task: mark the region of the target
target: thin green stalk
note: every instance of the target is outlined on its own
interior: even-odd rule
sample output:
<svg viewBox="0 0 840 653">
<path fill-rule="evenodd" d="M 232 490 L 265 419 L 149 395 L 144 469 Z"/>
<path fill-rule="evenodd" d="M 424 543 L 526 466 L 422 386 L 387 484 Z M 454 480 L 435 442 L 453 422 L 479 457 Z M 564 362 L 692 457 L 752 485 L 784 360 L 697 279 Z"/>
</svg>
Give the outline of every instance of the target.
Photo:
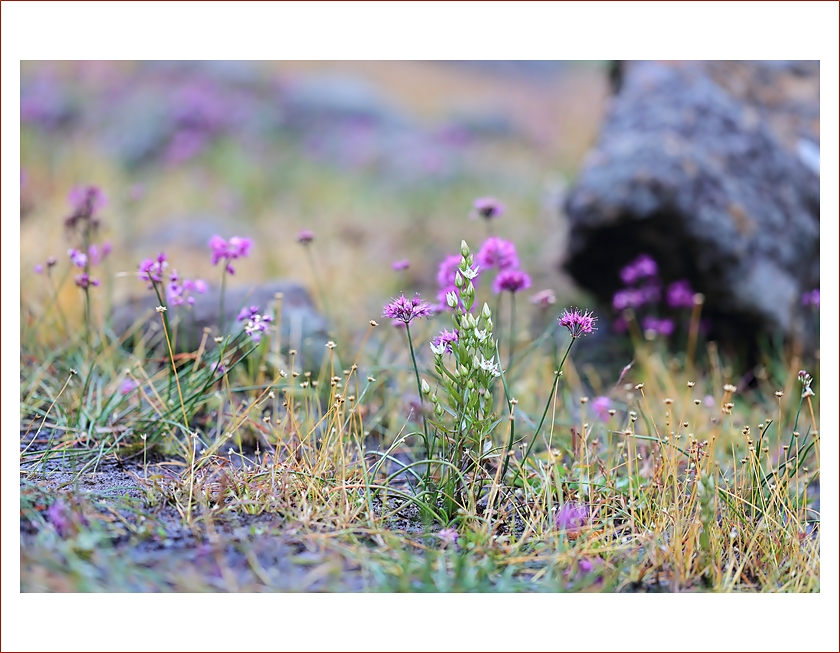
<svg viewBox="0 0 840 653">
<path fill-rule="evenodd" d="M 317 289 L 320 296 L 322 307 L 329 323 L 332 323 L 332 316 L 329 307 L 326 294 L 322 285 L 315 261 L 309 245 L 305 246 L 305 247 L 315 283 Z"/>
<path fill-rule="evenodd" d="M 413 341 L 410 332 L 410 326 L 406 322 L 406 331 L 408 338 L 410 348 L 410 352 L 414 369 L 422 415 L 424 431 L 424 444 L 426 452 L 426 458 L 428 461 L 426 482 L 431 478 L 431 453 L 429 443 L 428 430 L 426 417 L 423 408 L 423 395 L 421 383 L 413 345 Z"/>
<path fill-rule="evenodd" d="M 510 370 L 513 360 L 515 344 L 515 293 L 511 291 L 510 296 L 511 305 L 510 318 L 509 348 L 508 357 L 508 362 L 507 369 Z"/>
<path fill-rule="evenodd" d="M 219 336 L 225 336 L 224 327 L 224 301 L 226 285 L 227 269 L 223 267 L 223 275 L 220 289 L 219 312 Z"/>
<path fill-rule="evenodd" d="M 518 469 L 512 483 L 513 486 L 520 477 L 522 468 L 524 468 L 524 463 L 527 459 L 536 441 L 547 416 L 547 414 L 551 405 L 564 363 L 576 339 L 572 338 L 569 344 L 557 370 L 555 370 L 555 376 L 542 417 L 539 423 L 532 439 L 523 457 L 523 466 Z"/>
</svg>

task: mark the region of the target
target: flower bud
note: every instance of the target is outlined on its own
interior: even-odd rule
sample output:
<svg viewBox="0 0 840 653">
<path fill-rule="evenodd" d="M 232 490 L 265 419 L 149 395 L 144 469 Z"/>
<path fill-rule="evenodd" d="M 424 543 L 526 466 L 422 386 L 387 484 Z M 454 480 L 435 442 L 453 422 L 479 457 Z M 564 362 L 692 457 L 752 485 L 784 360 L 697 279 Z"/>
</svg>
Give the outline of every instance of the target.
<svg viewBox="0 0 840 653">
<path fill-rule="evenodd" d="M 461 255 L 465 258 L 469 257 L 470 255 L 470 250 L 465 240 L 462 240 L 461 246 L 460 249 Z"/>
<path fill-rule="evenodd" d="M 421 390 L 423 394 L 427 395 L 429 394 L 431 389 L 429 385 L 425 379 L 421 379 Z"/>
<path fill-rule="evenodd" d="M 487 303 L 485 302 L 483 307 L 482 310 L 482 316 L 488 321 L 491 317 L 491 311 Z"/>
</svg>

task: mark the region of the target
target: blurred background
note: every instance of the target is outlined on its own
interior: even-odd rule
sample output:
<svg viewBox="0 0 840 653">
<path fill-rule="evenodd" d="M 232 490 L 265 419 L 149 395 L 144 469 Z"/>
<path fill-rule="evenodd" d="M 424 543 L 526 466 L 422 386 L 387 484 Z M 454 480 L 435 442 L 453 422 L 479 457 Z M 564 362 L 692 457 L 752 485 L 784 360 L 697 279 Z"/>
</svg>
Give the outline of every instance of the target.
<svg viewBox="0 0 840 653">
<path fill-rule="evenodd" d="M 525 270 L 534 277 L 533 291 L 550 287 L 562 298 L 572 298 L 575 287 L 558 268 L 566 236 L 559 210 L 568 181 L 597 137 L 609 91 L 606 62 L 517 61 L 293 62 L 201 61 L 101 62 L 21 62 L 21 266 L 24 303 L 36 299 L 44 284 L 33 285 L 34 268 L 49 256 L 64 257 L 68 246 L 62 220 L 69 214 L 68 192 L 76 185 L 97 185 L 107 197 L 99 240 L 112 242 L 109 285 L 117 302 L 146 290 L 134 273 L 139 260 L 165 250 L 180 273 L 218 284 L 222 269 L 212 267 L 207 243 L 213 235 L 252 237 L 256 245 L 249 260 L 237 262 L 235 282 L 256 282 L 278 277 L 297 278 L 314 292 L 305 251 L 294 239 L 302 227 L 314 231 L 313 254 L 333 302 L 335 318 L 366 321 L 380 314 L 383 303 L 400 289 L 435 297 L 437 267 L 446 254 L 455 253 L 462 237 L 477 248 L 487 235 L 487 225 L 468 217 L 478 196 L 495 196 L 506 205 L 506 214 L 492 224 L 495 234 L 515 241 Z M 78 290 L 70 283 L 62 290 L 62 304 L 78 303 Z M 399 259 L 409 259 L 409 270 L 397 273 L 390 266 Z"/>
</svg>

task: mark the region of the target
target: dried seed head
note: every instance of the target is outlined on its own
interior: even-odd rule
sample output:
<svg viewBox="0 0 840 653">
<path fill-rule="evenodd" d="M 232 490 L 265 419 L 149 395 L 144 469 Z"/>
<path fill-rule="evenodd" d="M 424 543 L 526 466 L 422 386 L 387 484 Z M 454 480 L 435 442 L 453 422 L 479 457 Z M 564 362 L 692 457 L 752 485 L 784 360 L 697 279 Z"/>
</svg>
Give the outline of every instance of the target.
<svg viewBox="0 0 840 653">
<path fill-rule="evenodd" d="M 374 320 L 370 320 L 369 323 L 371 327 L 377 327 L 378 325 L 378 323 Z"/>
<path fill-rule="evenodd" d="M 368 376 L 367 378 L 368 382 L 373 383 L 375 381 L 375 377 L 371 376 Z"/>
<path fill-rule="evenodd" d="M 635 386 L 636 391 L 637 390 L 642 390 L 644 387 L 644 383 L 640 383 Z"/>
<path fill-rule="evenodd" d="M 729 384 L 725 384 L 724 387 L 724 391 L 728 393 L 735 393 L 737 389 L 735 385 Z"/>
<path fill-rule="evenodd" d="M 665 397 L 664 402 L 666 405 L 670 405 L 673 404 L 673 399 L 671 398 L 666 398 Z"/>
<path fill-rule="evenodd" d="M 588 402 L 589 398 L 585 396 L 584 397 L 580 397 L 580 402 L 581 404 L 585 404 Z"/>
<path fill-rule="evenodd" d="M 779 398 L 783 397 L 784 393 L 781 391 L 776 391 L 775 394 L 776 397 Z"/>
<path fill-rule="evenodd" d="M 693 381 L 688 381 L 687 383 L 687 387 L 689 388 L 693 388 L 695 386 L 695 382 Z"/>
<path fill-rule="evenodd" d="M 699 399 L 694 399 L 694 404 L 699 406 L 701 402 L 701 400 Z"/>
<path fill-rule="evenodd" d="M 214 337 L 214 342 L 218 344 L 221 344 L 223 341 L 223 337 L 221 336 L 218 336 Z"/>
<path fill-rule="evenodd" d="M 616 414 L 616 410 L 614 409 L 610 409 L 609 408 L 608 413 L 610 416 L 614 416 Z"/>
<path fill-rule="evenodd" d="M 329 349 L 333 349 L 336 347 L 336 343 L 333 341 L 328 341 L 325 345 L 325 347 Z"/>
<path fill-rule="evenodd" d="M 166 311 L 168 309 L 164 306 L 159 306 L 155 308 L 158 313 L 162 313 Z"/>
</svg>

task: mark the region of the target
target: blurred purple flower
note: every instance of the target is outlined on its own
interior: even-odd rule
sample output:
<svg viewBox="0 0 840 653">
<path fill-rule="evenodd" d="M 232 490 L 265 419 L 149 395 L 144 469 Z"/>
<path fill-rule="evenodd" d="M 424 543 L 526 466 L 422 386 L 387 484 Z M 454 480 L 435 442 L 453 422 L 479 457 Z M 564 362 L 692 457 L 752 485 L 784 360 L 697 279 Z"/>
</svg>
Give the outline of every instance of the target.
<svg viewBox="0 0 840 653">
<path fill-rule="evenodd" d="M 228 273 L 232 275 L 236 272 L 230 262 L 234 260 L 247 257 L 253 244 L 252 239 L 235 236 L 228 241 L 218 235 L 214 235 L 209 242 L 212 254 L 212 263 L 215 267 L 220 261 L 225 261 L 225 268 Z"/>
<path fill-rule="evenodd" d="M 238 321 L 245 322 L 244 332 L 257 343 L 261 338 L 261 333 L 268 331 L 270 324 L 273 320 L 272 316 L 260 314 L 260 307 L 255 304 L 247 308 L 243 308 L 238 315 Z"/>
<path fill-rule="evenodd" d="M 138 271 L 138 278 L 142 281 L 148 281 L 150 289 L 154 283 L 162 283 L 164 272 L 168 266 L 165 253 L 160 253 L 156 259 L 145 259 L 139 264 Z"/>
<path fill-rule="evenodd" d="M 445 546 L 449 544 L 456 544 L 458 537 L 458 531 L 452 527 L 441 529 L 438 533 L 438 537 L 442 540 Z"/>
<path fill-rule="evenodd" d="M 409 268 L 410 263 L 408 259 L 402 259 L 392 263 L 392 269 L 395 271 L 403 271 Z"/>
<path fill-rule="evenodd" d="M 76 276 L 74 280 L 77 286 L 83 289 L 87 289 L 92 286 L 96 287 L 99 286 L 99 280 L 91 277 L 86 273 L 81 274 Z"/>
<path fill-rule="evenodd" d="M 528 288 L 531 286 L 531 278 L 523 271 L 515 269 L 505 269 L 498 274 L 493 284 L 493 291 L 498 294 L 504 291 L 515 293 Z"/>
<path fill-rule="evenodd" d="M 138 383 L 129 377 L 126 377 L 122 382 L 120 386 L 120 392 L 123 396 L 131 393 L 138 388 Z"/>
<path fill-rule="evenodd" d="M 41 274 L 43 271 L 43 265 L 39 264 L 37 264 L 34 269 L 34 270 L 37 274 Z"/>
<path fill-rule="evenodd" d="M 658 319 L 652 316 L 648 316 L 643 319 L 642 324 L 645 331 L 652 331 L 661 336 L 667 337 L 673 334 L 674 330 L 674 324 L 672 320 L 666 318 L 662 319 Z"/>
<path fill-rule="evenodd" d="M 192 295 L 193 291 L 201 294 L 207 291 L 207 284 L 202 280 L 193 280 L 185 279 L 181 281 L 176 270 L 170 274 L 170 281 L 167 287 L 167 301 L 175 306 L 180 306 L 186 303 L 191 306 L 195 304 L 195 299 Z"/>
<path fill-rule="evenodd" d="M 505 206 L 498 200 L 492 197 L 480 197 L 475 200 L 473 208 L 476 215 L 486 220 L 490 220 L 500 216 L 504 213 Z"/>
<path fill-rule="evenodd" d="M 429 304 L 417 296 L 410 300 L 401 294 L 398 298 L 394 299 L 383 308 L 383 317 L 385 317 L 409 325 L 415 318 L 424 317 L 429 317 L 431 314 L 431 308 Z"/>
<path fill-rule="evenodd" d="M 532 296 L 530 301 L 541 308 L 546 309 L 555 303 L 556 303 L 556 297 L 554 292 L 550 289 L 545 289 L 536 293 Z"/>
<path fill-rule="evenodd" d="M 611 402 L 609 398 L 605 396 L 598 396 L 593 400 L 592 405 L 594 411 L 600 421 L 607 422 L 609 419 L 609 410 L 611 406 Z"/>
<path fill-rule="evenodd" d="M 631 284 L 638 280 L 649 277 L 653 277 L 657 274 L 658 270 L 657 264 L 651 257 L 646 254 L 642 254 L 625 267 L 620 272 L 620 277 L 625 284 Z"/>
<path fill-rule="evenodd" d="M 568 329 L 572 338 L 576 339 L 584 335 L 591 334 L 596 328 L 594 324 L 597 318 L 593 316 L 592 311 L 580 311 L 578 308 L 571 311 L 564 309 L 564 313 L 558 320 L 558 324 Z"/>
<path fill-rule="evenodd" d="M 589 510 L 585 505 L 574 503 L 566 503 L 558 509 L 555 519 L 555 527 L 559 530 L 571 533 L 576 533 L 585 526 L 589 519 Z"/>
<path fill-rule="evenodd" d="M 456 273 L 460 266 L 461 260 L 461 255 L 448 255 L 441 263 L 439 266 L 437 276 L 438 285 L 442 288 L 447 288 L 454 285 Z"/>
<path fill-rule="evenodd" d="M 72 527 L 72 522 L 69 508 L 63 500 L 57 499 L 47 510 L 47 517 L 49 521 L 54 527 L 60 537 L 65 537 L 71 533 Z"/>
<path fill-rule="evenodd" d="M 801 299 L 802 305 L 807 306 L 813 306 L 820 307 L 820 289 L 818 288 L 808 292 L 804 293 Z"/>
<path fill-rule="evenodd" d="M 75 186 L 68 195 L 68 200 L 75 214 L 83 214 L 91 216 L 103 209 L 107 204 L 107 198 L 101 189 L 95 186 Z"/>
<path fill-rule="evenodd" d="M 309 245 L 314 240 L 315 236 L 314 232 L 308 229 L 302 229 L 297 236 L 297 242 L 303 245 Z"/>
<path fill-rule="evenodd" d="M 475 258 L 476 262 L 484 268 L 491 268 L 495 267 L 501 270 L 519 267 L 519 261 L 515 246 L 512 242 L 496 237 L 490 237 L 484 242 Z"/>
<path fill-rule="evenodd" d="M 674 282 L 667 287 L 666 297 L 668 305 L 673 308 L 689 308 L 693 307 L 694 303 L 693 299 L 695 294 L 687 280 L 683 279 Z"/>
<path fill-rule="evenodd" d="M 68 255 L 75 266 L 83 269 L 87 266 L 88 260 L 88 256 L 76 249 L 68 249 Z"/>
</svg>

